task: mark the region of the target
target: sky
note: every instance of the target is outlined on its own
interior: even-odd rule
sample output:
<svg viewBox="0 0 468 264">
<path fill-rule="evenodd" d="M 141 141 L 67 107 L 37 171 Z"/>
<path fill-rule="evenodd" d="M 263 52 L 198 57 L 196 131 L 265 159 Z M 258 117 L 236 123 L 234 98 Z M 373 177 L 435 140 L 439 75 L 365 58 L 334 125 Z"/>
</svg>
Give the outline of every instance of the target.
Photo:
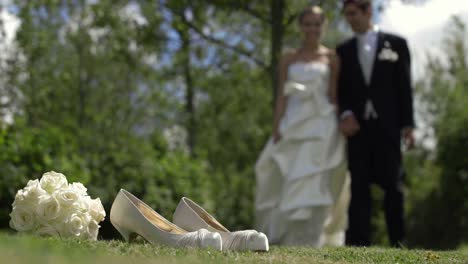
<svg viewBox="0 0 468 264">
<path fill-rule="evenodd" d="M 11 43 L 12 41 L 15 37 L 16 30 L 17 30 L 20 24 L 20 22 L 18 18 L 10 12 L 5 9 L 2 8 L 0 11 L 0 19 L 2 19 L 3 23 L 4 23 L 6 36 L 5 35 L 7 43 Z M 1 0 L 0 3 L 2 2 Z"/>
<path fill-rule="evenodd" d="M 399 34 L 407 38 L 410 48 L 412 54 L 414 79 L 424 78 L 424 67 L 427 61 L 427 54 L 429 53 L 440 58 L 444 58 L 442 47 L 443 39 L 446 37 L 445 32 L 449 29 L 451 17 L 455 15 L 460 16 L 464 22 L 468 25 L 468 0 L 429 0 L 422 4 L 402 4 L 401 1 L 393 0 L 389 0 L 389 4 L 378 19 L 380 27 L 385 30 Z"/>
<path fill-rule="evenodd" d="M 19 26 L 19 20 L 13 15 L 4 9 L 0 9 L 0 16 L 5 26 L 5 34 L 3 39 L 0 39 L 0 65 L 3 66 L 10 57 L 11 53 L 10 50 L 15 49 L 14 45 L 12 44 L 15 37 L 16 30 Z M 13 121 L 13 112 L 9 109 L 1 109 L 0 114 L 0 120 L 7 124 L 11 124 Z M 0 102 L 5 103 L 9 101 L 8 97 L 4 96 L 5 95 L 0 95 Z M 0 87 L 3 86 L 0 79 Z M 0 1 L 0 5 L 1 4 L 6 1 Z"/>
</svg>

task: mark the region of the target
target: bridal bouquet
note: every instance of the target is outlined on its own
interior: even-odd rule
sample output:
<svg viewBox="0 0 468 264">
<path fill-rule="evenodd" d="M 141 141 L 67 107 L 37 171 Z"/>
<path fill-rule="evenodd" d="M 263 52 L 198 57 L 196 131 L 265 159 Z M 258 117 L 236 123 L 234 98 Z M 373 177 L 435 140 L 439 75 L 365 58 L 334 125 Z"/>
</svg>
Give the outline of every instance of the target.
<svg viewBox="0 0 468 264">
<path fill-rule="evenodd" d="M 80 183 L 73 183 L 69 184 L 66 178 L 63 174 L 52 171 L 44 174 L 40 180 L 36 179 L 28 182 L 26 187 L 18 191 L 15 197 L 10 215 L 10 227 L 20 232 L 26 232 L 44 236 L 57 236 L 63 238 L 74 238 L 96 240 L 100 226 L 99 223 L 104 220 L 106 214 L 99 198 L 93 200 L 87 193 L 87 189 Z"/>
</svg>

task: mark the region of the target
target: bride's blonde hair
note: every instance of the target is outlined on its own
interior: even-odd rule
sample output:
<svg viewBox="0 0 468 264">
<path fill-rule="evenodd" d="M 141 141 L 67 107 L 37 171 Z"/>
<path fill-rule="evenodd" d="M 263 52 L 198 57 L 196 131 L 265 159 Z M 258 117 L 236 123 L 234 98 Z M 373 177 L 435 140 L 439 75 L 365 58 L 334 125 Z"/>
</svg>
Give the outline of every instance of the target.
<svg viewBox="0 0 468 264">
<path fill-rule="evenodd" d="M 322 25 L 326 23 L 327 21 L 327 20 L 322 8 L 316 5 L 312 5 L 314 6 L 309 6 L 304 9 L 299 13 L 298 18 L 298 23 L 301 24 L 304 17 L 309 14 L 319 15 L 322 21 Z"/>
</svg>

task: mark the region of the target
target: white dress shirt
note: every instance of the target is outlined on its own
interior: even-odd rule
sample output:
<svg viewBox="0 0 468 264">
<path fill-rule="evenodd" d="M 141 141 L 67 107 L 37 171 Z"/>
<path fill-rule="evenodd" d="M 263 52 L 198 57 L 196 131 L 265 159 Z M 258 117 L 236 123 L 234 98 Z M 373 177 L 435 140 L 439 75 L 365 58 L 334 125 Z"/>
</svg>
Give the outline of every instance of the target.
<svg viewBox="0 0 468 264">
<path fill-rule="evenodd" d="M 358 47 L 358 56 L 364 76 L 365 80 L 368 85 L 370 84 L 372 72 L 377 45 L 377 39 L 378 27 L 374 25 L 371 29 L 364 33 L 356 35 Z"/>
<path fill-rule="evenodd" d="M 370 85 L 377 47 L 377 39 L 379 28 L 375 25 L 366 32 L 361 34 L 356 34 L 358 51 L 358 57 L 359 61 L 362 71 L 364 79 L 367 85 Z M 369 98 L 366 102 L 363 118 L 365 120 L 373 119 L 377 119 L 378 115 L 375 109 L 372 101 Z M 345 110 L 341 115 L 342 120 L 349 115 L 353 114 L 351 110 Z"/>
</svg>

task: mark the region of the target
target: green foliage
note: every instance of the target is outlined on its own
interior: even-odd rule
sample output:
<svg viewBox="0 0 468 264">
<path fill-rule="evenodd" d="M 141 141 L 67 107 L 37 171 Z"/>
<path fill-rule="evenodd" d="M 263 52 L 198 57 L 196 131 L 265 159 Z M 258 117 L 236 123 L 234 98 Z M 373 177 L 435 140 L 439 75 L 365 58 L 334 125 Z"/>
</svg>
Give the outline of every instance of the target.
<svg viewBox="0 0 468 264">
<path fill-rule="evenodd" d="M 0 136 L 0 200 L 2 200 L 0 214 L 0 223 L 4 226 L 8 225 L 10 208 L 17 190 L 24 187 L 28 180 L 36 179 L 40 178 L 43 172 L 54 170 L 62 172 L 69 176 L 67 180 L 74 181 L 79 181 L 86 185 L 90 180 L 90 174 L 84 159 L 80 156 L 76 146 L 67 134 L 62 131 L 59 127 L 48 127 L 43 129 L 29 128 L 25 128 L 22 124 L 21 120 L 17 120 L 15 125 L 2 130 Z"/>
<path fill-rule="evenodd" d="M 459 94 L 456 99 L 451 103 L 443 124 L 444 128 L 439 130 L 441 131 L 438 137 L 439 145 L 436 162 L 441 168 L 440 192 L 438 197 L 446 215 L 450 220 L 450 225 L 444 224 L 444 233 L 439 237 L 440 241 L 451 246 L 458 246 L 460 242 L 468 242 L 468 157 L 465 153 L 468 148 L 468 136 L 467 132 L 468 126 L 468 112 L 466 109 L 466 103 L 468 99 L 468 93 L 465 86 L 456 90 L 465 89 L 464 94 Z"/>
<path fill-rule="evenodd" d="M 184 152 L 168 149 L 165 140 L 161 135 L 166 125 L 167 116 L 173 116 L 178 107 L 165 89 L 159 89 L 158 73 L 153 62 L 147 58 L 155 55 L 164 44 L 159 28 L 161 13 L 155 11 L 155 3 L 141 3 L 139 22 L 126 11 L 128 1 L 100 1 L 94 5 L 81 2 L 64 2 L 60 6 L 52 2 L 25 3 L 19 0 L 18 5 L 22 25 L 16 38 L 23 54 L 15 60 L 9 73 L 11 85 L 21 92 L 22 96 L 16 103 L 22 110 L 16 118 L 14 125 L 2 130 L 0 143 L 0 174 L 2 178 L 0 185 L 0 227 L 8 227 L 10 205 L 17 190 L 23 187 L 28 180 L 38 178 L 45 172 L 51 170 L 63 172 L 70 181 L 79 181 L 86 185 L 92 197 L 100 197 L 108 213 L 114 197 L 120 188 L 124 188 L 145 200 L 164 215 L 170 217 L 179 199 L 185 195 L 210 208 L 211 190 L 206 162 L 190 157 Z M 117 235 L 107 221 L 101 233 L 105 238 Z"/>
<path fill-rule="evenodd" d="M 419 150 L 407 158 L 409 180 L 409 241 L 410 245 L 421 247 L 454 248 L 467 241 L 468 227 L 467 209 L 468 201 L 468 160 L 465 153 L 468 148 L 468 112 L 466 105 L 468 98 L 468 80 L 467 76 L 468 44 L 466 40 L 467 33 L 464 25 L 458 18 L 454 18 L 451 25 L 451 29 L 447 35 L 446 48 L 447 59 L 449 63 L 448 67 L 432 58 L 428 70 L 428 79 L 422 81 L 419 85 L 418 94 L 422 100 L 422 114 L 428 127 L 433 126 L 437 143 L 435 150 Z"/>
<path fill-rule="evenodd" d="M 213 183 L 213 176 L 209 173 L 205 162 L 201 160 L 197 160 L 182 152 L 172 152 L 158 159 L 158 162 L 155 167 L 153 178 L 147 178 L 144 186 L 146 186 L 143 199 L 169 219 L 172 219 L 172 215 L 180 199 L 185 196 L 201 204 L 207 211 L 212 211 L 214 206 L 212 198 Z"/>
<path fill-rule="evenodd" d="M 219 201 L 216 212 L 224 224 L 233 229 L 251 227 L 253 222 L 253 193 L 255 184 L 253 166 L 263 145 L 270 133 L 271 121 L 271 110 L 270 105 L 271 95 L 266 87 L 268 82 L 263 72 L 254 70 L 245 62 L 232 63 L 225 71 L 237 73 L 235 75 L 219 74 L 204 79 L 199 83 L 207 97 L 207 102 L 199 107 L 198 117 L 199 143 L 196 149 L 199 155 L 208 159 L 214 174 L 214 185 L 220 188 L 215 188 L 215 201 Z"/>
</svg>

